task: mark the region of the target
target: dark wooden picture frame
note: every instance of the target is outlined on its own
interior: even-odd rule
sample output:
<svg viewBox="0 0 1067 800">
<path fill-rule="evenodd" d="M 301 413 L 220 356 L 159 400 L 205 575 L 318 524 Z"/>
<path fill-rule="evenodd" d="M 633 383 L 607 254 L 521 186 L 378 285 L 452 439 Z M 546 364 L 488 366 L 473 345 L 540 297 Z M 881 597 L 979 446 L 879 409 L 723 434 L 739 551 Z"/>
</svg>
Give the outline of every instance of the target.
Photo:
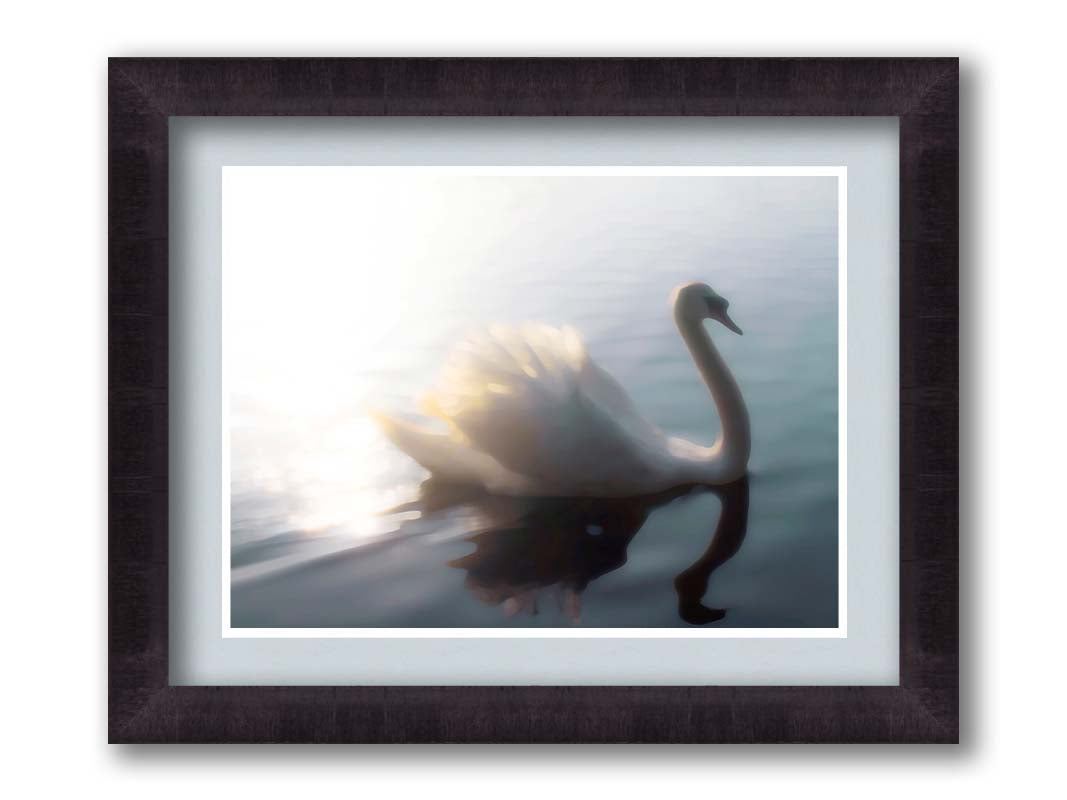
<svg viewBox="0 0 1067 800">
<path fill-rule="evenodd" d="M 213 59 L 111 59 L 109 79 L 109 739 L 118 742 L 957 742 L 959 734 L 958 627 L 958 61 L 952 58 L 922 59 Z M 168 684 L 168 118 L 177 115 L 874 115 L 900 118 L 900 685 L 888 687 L 353 687 L 193 687 Z"/>
</svg>

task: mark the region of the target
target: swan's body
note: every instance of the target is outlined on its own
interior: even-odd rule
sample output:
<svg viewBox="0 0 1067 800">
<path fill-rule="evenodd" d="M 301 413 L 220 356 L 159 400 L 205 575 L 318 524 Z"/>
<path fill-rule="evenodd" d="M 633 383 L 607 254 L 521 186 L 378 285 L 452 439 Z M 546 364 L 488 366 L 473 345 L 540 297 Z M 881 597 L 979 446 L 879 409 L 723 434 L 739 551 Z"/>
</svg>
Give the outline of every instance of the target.
<svg viewBox="0 0 1067 800">
<path fill-rule="evenodd" d="M 727 302 L 703 284 L 688 284 L 674 292 L 674 316 L 681 333 L 713 397 L 722 423 L 722 434 L 715 444 L 706 448 L 666 434 L 638 413 L 624 389 L 589 357 L 576 331 L 539 325 L 494 328 L 463 343 L 452 355 L 437 389 L 424 400 L 425 411 L 447 422 L 449 431 L 441 433 L 378 414 L 379 422 L 394 444 L 441 480 L 478 485 L 492 493 L 531 496 L 626 497 L 657 492 L 688 483 L 719 485 L 732 482 L 746 473 L 750 447 L 749 417 L 740 390 L 704 328 L 703 319 L 715 319 L 740 333 L 726 314 Z"/>
</svg>

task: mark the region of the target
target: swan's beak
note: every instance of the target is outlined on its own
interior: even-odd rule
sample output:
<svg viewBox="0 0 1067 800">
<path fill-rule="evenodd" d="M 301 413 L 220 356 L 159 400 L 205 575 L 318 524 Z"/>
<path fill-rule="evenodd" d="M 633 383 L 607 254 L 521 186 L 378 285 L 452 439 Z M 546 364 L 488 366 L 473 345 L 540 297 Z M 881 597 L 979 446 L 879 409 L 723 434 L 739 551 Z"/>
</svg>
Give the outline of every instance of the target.
<svg viewBox="0 0 1067 800">
<path fill-rule="evenodd" d="M 719 321 L 729 329 L 739 335 L 743 335 L 743 332 L 729 316 L 724 309 L 719 317 Z"/>
</svg>

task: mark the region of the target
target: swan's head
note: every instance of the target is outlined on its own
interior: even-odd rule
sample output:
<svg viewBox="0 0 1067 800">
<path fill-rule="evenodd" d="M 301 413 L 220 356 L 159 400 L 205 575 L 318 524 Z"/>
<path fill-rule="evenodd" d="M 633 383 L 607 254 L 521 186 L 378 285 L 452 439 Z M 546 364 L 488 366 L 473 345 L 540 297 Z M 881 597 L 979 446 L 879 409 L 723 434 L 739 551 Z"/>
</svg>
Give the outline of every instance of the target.
<svg viewBox="0 0 1067 800">
<path fill-rule="evenodd" d="M 724 298 L 704 283 L 689 283 L 676 288 L 671 296 L 676 319 L 680 322 L 698 324 L 705 319 L 711 319 L 719 322 L 735 333 L 742 334 L 742 330 L 735 324 L 728 314 L 729 301 Z"/>
</svg>

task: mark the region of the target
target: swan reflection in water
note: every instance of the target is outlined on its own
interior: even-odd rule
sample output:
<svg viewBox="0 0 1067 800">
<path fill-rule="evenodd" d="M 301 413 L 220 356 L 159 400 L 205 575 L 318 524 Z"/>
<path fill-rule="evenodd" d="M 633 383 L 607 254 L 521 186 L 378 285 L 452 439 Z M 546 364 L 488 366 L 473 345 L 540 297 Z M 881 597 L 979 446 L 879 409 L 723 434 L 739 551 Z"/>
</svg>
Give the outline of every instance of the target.
<svg viewBox="0 0 1067 800">
<path fill-rule="evenodd" d="M 465 587 L 485 604 L 502 606 L 505 614 L 536 613 L 544 595 L 554 595 L 562 611 L 573 624 L 581 623 L 581 594 L 592 581 L 626 564 L 628 547 L 653 510 L 693 491 L 710 491 L 720 498 L 722 507 L 709 543 L 702 555 L 674 578 L 679 616 L 688 624 L 701 625 L 724 619 L 728 609 L 706 607 L 703 603 L 711 574 L 740 550 L 747 528 L 749 489 L 747 477 L 721 486 L 680 487 L 666 492 L 634 498 L 522 498 L 495 496 L 430 480 L 422 485 L 419 500 L 394 510 L 420 512 L 423 518 L 444 510 L 469 510 L 474 552 L 449 562 L 449 566 L 466 571 Z"/>
</svg>

